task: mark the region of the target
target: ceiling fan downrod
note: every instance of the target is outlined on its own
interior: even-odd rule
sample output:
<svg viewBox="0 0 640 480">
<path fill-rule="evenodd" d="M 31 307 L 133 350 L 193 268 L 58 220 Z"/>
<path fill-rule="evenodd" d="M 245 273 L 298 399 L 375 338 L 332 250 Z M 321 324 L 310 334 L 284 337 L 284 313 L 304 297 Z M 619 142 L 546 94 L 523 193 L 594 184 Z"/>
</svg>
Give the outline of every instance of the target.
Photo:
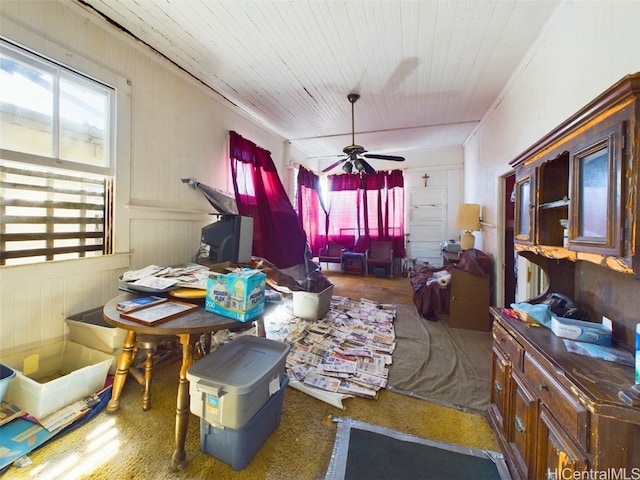
<svg viewBox="0 0 640 480">
<path fill-rule="evenodd" d="M 360 95 L 356 93 L 350 93 L 347 97 L 350 103 L 351 103 L 352 115 L 352 140 L 351 144 L 355 146 L 355 112 L 354 107 L 355 103 L 360 97 Z"/>
</svg>

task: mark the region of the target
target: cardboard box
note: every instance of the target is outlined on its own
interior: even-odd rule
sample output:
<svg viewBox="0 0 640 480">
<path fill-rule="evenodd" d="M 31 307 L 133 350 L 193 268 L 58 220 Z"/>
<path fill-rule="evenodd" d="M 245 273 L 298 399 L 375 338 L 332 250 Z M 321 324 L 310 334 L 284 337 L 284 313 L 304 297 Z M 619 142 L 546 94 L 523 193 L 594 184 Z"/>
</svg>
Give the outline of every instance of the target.
<svg viewBox="0 0 640 480">
<path fill-rule="evenodd" d="M 261 337 L 243 335 L 222 346 L 215 351 L 196 362 L 187 370 L 187 378 L 190 383 L 190 411 L 218 427 L 240 428 L 252 418 L 269 399 L 273 395 L 279 391 L 285 369 L 286 358 L 290 348 L 289 344 Z"/>
<path fill-rule="evenodd" d="M 101 390 L 104 386 L 107 374 L 112 362 L 112 355 L 69 341 L 42 346 L 36 350 L 21 353 L 2 358 L 2 362 L 16 370 L 16 376 L 9 386 L 5 401 L 16 405 L 36 418 L 40 419 L 76 401 Z"/>
<path fill-rule="evenodd" d="M 253 269 L 243 269 L 232 273 L 224 274 L 212 274 L 208 280 L 205 302 L 205 310 L 214 313 L 243 322 L 251 320 L 264 312 L 266 281 L 266 274 L 259 270 Z"/>
<path fill-rule="evenodd" d="M 611 346 L 612 342 L 612 332 L 610 328 L 602 324 L 559 317 L 551 314 L 551 330 L 556 336 L 582 342 L 592 343 L 605 346 Z"/>
<path fill-rule="evenodd" d="M 109 370 L 110 374 L 114 375 L 116 369 L 118 357 L 122 350 L 122 346 L 127 333 L 126 330 L 108 325 L 105 321 L 103 315 L 103 307 L 98 307 L 93 309 L 71 316 L 66 319 L 66 323 L 69 329 L 69 340 L 76 343 L 110 354 L 113 359 L 112 364 Z"/>
<path fill-rule="evenodd" d="M 316 293 L 301 291 L 293 291 L 293 312 L 294 316 L 304 319 L 314 320 L 322 318 L 329 311 L 334 287 L 333 283 L 320 293 Z"/>
<path fill-rule="evenodd" d="M 284 391 L 289 379 L 285 373 L 279 391 L 272 396 L 266 403 L 245 425 L 238 429 L 219 427 L 210 424 L 205 420 L 201 418 L 201 452 L 211 455 L 232 466 L 233 470 L 242 470 L 247 466 L 260 448 L 269 437 L 273 430 L 280 424 L 283 403 Z"/>
</svg>

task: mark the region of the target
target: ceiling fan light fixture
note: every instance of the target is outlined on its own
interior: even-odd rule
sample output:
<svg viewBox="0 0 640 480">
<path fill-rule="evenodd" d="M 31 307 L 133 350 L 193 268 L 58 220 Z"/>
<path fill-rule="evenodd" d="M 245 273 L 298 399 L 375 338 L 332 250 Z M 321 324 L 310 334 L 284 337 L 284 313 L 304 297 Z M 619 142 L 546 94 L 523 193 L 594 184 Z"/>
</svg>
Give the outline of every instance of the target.
<svg viewBox="0 0 640 480">
<path fill-rule="evenodd" d="M 365 158 L 370 159 L 376 159 L 394 161 L 405 161 L 404 157 L 392 155 L 384 155 L 367 153 L 367 151 L 363 146 L 355 144 L 355 112 L 354 104 L 361 96 L 356 93 L 350 93 L 347 97 L 351 105 L 351 145 L 344 147 L 343 152 L 346 156 L 346 158 L 341 159 L 322 170 L 323 173 L 328 172 L 342 163 L 342 170 L 346 173 L 352 173 L 355 169 L 357 173 L 364 172 L 368 174 L 375 173 L 375 169 L 371 166 Z"/>
</svg>

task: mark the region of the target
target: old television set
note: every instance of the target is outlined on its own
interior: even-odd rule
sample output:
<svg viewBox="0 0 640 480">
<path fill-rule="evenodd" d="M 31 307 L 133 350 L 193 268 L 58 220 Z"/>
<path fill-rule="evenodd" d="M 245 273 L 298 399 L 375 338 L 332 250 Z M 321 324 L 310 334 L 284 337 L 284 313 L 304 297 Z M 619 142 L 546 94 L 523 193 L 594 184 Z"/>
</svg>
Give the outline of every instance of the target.
<svg viewBox="0 0 640 480">
<path fill-rule="evenodd" d="M 208 246 L 208 254 L 207 259 L 216 263 L 228 262 L 237 263 L 246 263 L 251 261 L 253 237 L 253 218 L 244 216 L 227 214 L 218 215 L 218 221 L 210 224 L 202 228 L 201 237 L 201 243 Z"/>
</svg>

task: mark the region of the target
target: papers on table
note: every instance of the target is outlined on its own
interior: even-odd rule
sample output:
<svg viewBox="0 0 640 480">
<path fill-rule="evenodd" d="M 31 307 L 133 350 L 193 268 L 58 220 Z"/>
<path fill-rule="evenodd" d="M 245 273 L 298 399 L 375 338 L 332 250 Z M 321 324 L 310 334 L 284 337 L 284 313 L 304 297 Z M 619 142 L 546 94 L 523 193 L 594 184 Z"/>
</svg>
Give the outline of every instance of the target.
<svg viewBox="0 0 640 480">
<path fill-rule="evenodd" d="M 133 270 L 123 273 L 121 280 L 129 284 L 130 286 L 159 291 L 168 289 L 174 287 L 194 288 L 206 290 L 207 280 L 209 276 L 210 272 L 208 267 L 202 265 L 192 264 L 184 264 L 175 266 L 163 267 L 155 265 L 151 265 L 139 270 Z"/>
</svg>

